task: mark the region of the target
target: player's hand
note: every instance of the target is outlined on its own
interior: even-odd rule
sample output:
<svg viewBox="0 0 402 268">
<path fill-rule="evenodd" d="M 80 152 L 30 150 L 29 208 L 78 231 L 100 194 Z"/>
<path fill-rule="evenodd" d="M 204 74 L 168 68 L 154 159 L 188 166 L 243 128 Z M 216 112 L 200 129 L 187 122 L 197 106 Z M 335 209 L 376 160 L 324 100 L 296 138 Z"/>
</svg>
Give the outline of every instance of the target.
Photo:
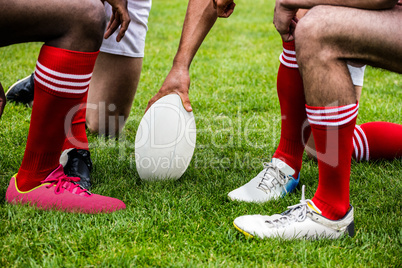
<svg viewBox="0 0 402 268">
<path fill-rule="evenodd" d="M 294 33 L 298 19 L 296 18 L 296 14 L 298 9 L 292 9 L 285 7 L 282 5 L 280 0 L 276 0 L 275 8 L 274 13 L 274 17 L 273 22 L 277 30 L 285 42 L 294 40 Z"/>
<path fill-rule="evenodd" d="M 217 11 L 217 13 L 218 17 L 227 18 L 232 14 L 236 5 L 233 0 L 212 0 L 214 5 L 214 7 Z"/>
<path fill-rule="evenodd" d="M 6 104 L 6 99 L 4 91 L 2 86 L 0 82 L 0 118 L 1 118 L 4 108 Z"/>
<path fill-rule="evenodd" d="M 109 38 L 118 28 L 120 26 L 121 26 L 118 34 L 116 38 L 116 42 L 120 42 L 122 38 L 123 38 L 126 31 L 130 22 L 130 19 L 129 14 L 127 8 L 127 0 L 106 0 L 112 7 L 112 15 L 106 29 L 104 36 L 105 39 Z"/>
<path fill-rule="evenodd" d="M 159 91 L 156 95 L 152 97 L 147 106 L 146 111 L 151 107 L 151 105 L 161 98 L 167 95 L 175 93 L 179 95 L 182 101 L 184 107 L 186 111 L 191 112 L 192 110 L 191 104 L 188 96 L 189 92 L 190 83 L 189 70 L 186 68 L 180 68 L 172 67 L 162 86 Z"/>
</svg>

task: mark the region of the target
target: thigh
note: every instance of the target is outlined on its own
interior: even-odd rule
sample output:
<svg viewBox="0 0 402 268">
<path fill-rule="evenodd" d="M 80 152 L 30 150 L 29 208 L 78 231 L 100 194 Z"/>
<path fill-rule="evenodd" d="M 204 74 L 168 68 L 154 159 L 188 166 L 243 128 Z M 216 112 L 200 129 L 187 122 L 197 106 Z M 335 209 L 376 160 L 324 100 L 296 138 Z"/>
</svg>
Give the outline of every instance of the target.
<svg viewBox="0 0 402 268">
<path fill-rule="evenodd" d="M 67 1 L 43 0 L 14 0 L 12 1 L 0 0 L 0 46 L 3 46 L 15 43 L 35 41 L 41 41 L 45 42 L 63 37 L 67 33 L 76 29 L 80 29 L 77 25 L 81 24 L 81 28 L 91 20 L 87 18 L 97 18 L 102 17 L 98 20 L 104 20 L 104 13 L 101 15 L 102 5 L 100 1 L 88 0 L 71 0 Z"/>
<path fill-rule="evenodd" d="M 375 11 L 341 7 L 325 6 L 319 6 L 310 10 L 302 20 L 311 16 L 315 18 L 315 22 L 320 24 L 321 30 L 321 38 L 323 45 L 333 52 L 336 57 L 344 59 L 350 59 L 392 71 L 402 73 L 402 32 L 402 7 L 398 6 L 389 10 L 381 10 Z"/>
<path fill-rule="evenodd" d="M 93 105 L 91 107 L 99 107 L 103 106 L 106 110 L 106 114 L 113 115 L 123 115 L 128 118 L 139 80 L 142 66 L 142 58 L 136 58 L 110 54 L 101 52 L 98 57 L 90 84 L 88 96 L 88 103 Z M 97 120 L 99 116 L 99 109 L 87 109 L 87 118 L 93 122 Z"/>
</svg>

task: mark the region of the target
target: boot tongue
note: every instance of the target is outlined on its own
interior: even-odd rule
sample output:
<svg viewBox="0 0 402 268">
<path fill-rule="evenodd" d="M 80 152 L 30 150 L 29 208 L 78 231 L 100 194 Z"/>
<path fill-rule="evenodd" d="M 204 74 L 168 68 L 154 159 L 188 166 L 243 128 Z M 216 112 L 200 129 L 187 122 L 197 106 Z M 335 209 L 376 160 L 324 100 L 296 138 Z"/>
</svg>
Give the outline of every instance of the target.
<svg viewBox="0 0 402 268">
<path fill-rule="evenodd" d="M 311 200 L 308 200 L 307 203 L 308 207 L 314 211 L 316 212 L 316 213 L 321 215 L 322 213 L 320 209 L 316 206 L 315 205 Z"/>
<path fill-rule="evenodd" d="M 272 158 L 271 163 L 276 166 L 282 172 L 286 175 L 289 175 L 295 177 L 295 170 L 288 165 L 284 162 L 281 160 L 277 158 Z"/>
<path fill-rule="evenodd" d="M 65 174 L 64 173 L 63 167 L 64 166 L 60 165 L 48 175 L 47 178 L 54 177 L 59 177 Z"/>
</svg>

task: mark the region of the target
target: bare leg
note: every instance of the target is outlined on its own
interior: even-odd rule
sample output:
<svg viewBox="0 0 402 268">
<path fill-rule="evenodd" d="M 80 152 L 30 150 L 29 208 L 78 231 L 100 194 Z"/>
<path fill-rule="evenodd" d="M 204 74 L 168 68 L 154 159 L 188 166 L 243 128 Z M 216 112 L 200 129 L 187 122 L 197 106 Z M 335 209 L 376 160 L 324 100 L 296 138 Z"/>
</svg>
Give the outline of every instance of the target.
<svg viewBox="0 0 402 268">
<path fill-rule="evenodd" d="M 102 40 L 103 30 L 105 25 L 104 12 L 100 1 L 84 0 L 59 1 L 47 0 L 34 1 L 26 0 L 18 0 L 12 1 L 0 0 L 1 11 L 0 22 L 0 34 L 2 37 L 0 41 L 0 46 L 4 46 L 16 43 L 38 41 L 43 41 L 47 45 L 77 51 L 92 51 L 100 46 Z M 85 40 L 85 42 L 78 42 L 75 40 Z"/>
<path fill-rule="evenodd" d="M 140 77 L 142 65 L 142 58 L 136 58 L 110 54 L 101 52 L 97 59 L 89 89 L 88 98 L 88 103 L 86 119 L 87 125 L 90 131 L 104 135 L 116 136 L 121 131 L 130 112 L 136 91 Z"/>
<path fill-rule="evenodd" d="M 307 104 L 315 106 L 324 106 L 336 102 L 340 105 L 354 103 L 357 98 L 346 64 L 347 59 L 353 60 L 397 72 L 402 73 L 402 34 L 399 28 L 402 17 L 402 8 L 398 6 L 391 10 L 371 11 L 339 7 L 317 6 L 311 10 L 299 23 L 296 29 L 296 40 L 297 56 L 304 82 Z"/>
<path fill-rule="evenodd" d="M 306 110 L 313 133 L 318 154 L 319 178 L 318 188 L 312 200 L 322 212 L 323 216 L 332 219 L 339 219 L 344 216 L 349 209 L 349 201 L 350 159 L 353 149 L 353 136 L 358 108 L 356 103 L 357 95 L 348 71 L 347 64 L 348 59 L 358 63 L 367 64 L 402 73 L 402 33 L 398 30 L 402 16 L 402 8 L 396 7 L 391 10 L 372 11 L 349 8 L 326 6 L 317 6 L 311 10 L 299 23 L 296 29 L 296 38 L 297 58 L 303 80 L 307 106 Z"/>
</svg>

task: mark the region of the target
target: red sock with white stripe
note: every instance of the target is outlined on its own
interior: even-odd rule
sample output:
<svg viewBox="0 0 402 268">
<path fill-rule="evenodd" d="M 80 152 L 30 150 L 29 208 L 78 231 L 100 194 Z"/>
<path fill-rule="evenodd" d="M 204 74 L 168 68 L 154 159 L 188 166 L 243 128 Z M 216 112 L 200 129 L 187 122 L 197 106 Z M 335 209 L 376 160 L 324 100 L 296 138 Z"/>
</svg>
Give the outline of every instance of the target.
<svg viewBox="0 0 402 268">
<path fill-rule="evenodd" d="M 67 128 L 65 131 L 65 119 L 67 114 L 73 107 L 82 103 L 84 97 L 87 91 L 94 65 L 98 52 L 81 52 L 71 51 L 44 45 L 40 52 L 35 72 L 34 95 L 34 104 L 32 110 L 31 121 L 26 148 L 23 160 L 17 176 L 17 181 L 19 189 L 23 191 L 29 190 L 39 185 L 41 181 L 47 177 L 59 164 L 59 159 L 63 144 L 66 136 L 66 132 L 70 131 L 71 125 L 67 123 Z"/>
<path fill-rule="evenodd" d="M 383 159 L 393 159 L 398 157 L 402 157 L 402 125 L 386 122 L 368 122 L 356 127 L 353 140 L 354 150 L 353 157 L 356 161 Z"/>
<path fill-rule="evenodd" d="M 283 42 L 283 52 L 280 56 L 280 63 L 277 80 L 277 90 L 281 111 L 281 135 L 280 142 L 273 156 L 275 158 L 279 158 L 295 170 L 294 176 L 297 177 L 301 169 L 303 152 L 304 152 L 305 145 L 310 135 L 310 128 L 306 122 L 305 99 L 303 87 L 303 82 L 301 78 L 296 60 L 295 46 L 294 41 L 289 42 Z"/>
<path fill-rule="evenodd" d="M 347 212 L 349 208 L 349 185 L 350 177 L 351 157 L 353 149 L 353 136 L 358 110 L 358 104 L 352 104 L 350 105 L 335 107 L 316 107 L 306 106 L 307 115 L 312 131 L 314 137 L 317 154 L 319 170 L 319 181 L 317 190 L 312 200 L 317 207 L 321 210 L 323 216 L 332 220 L 337 220 L 343 217 Z"/>
</svg>

